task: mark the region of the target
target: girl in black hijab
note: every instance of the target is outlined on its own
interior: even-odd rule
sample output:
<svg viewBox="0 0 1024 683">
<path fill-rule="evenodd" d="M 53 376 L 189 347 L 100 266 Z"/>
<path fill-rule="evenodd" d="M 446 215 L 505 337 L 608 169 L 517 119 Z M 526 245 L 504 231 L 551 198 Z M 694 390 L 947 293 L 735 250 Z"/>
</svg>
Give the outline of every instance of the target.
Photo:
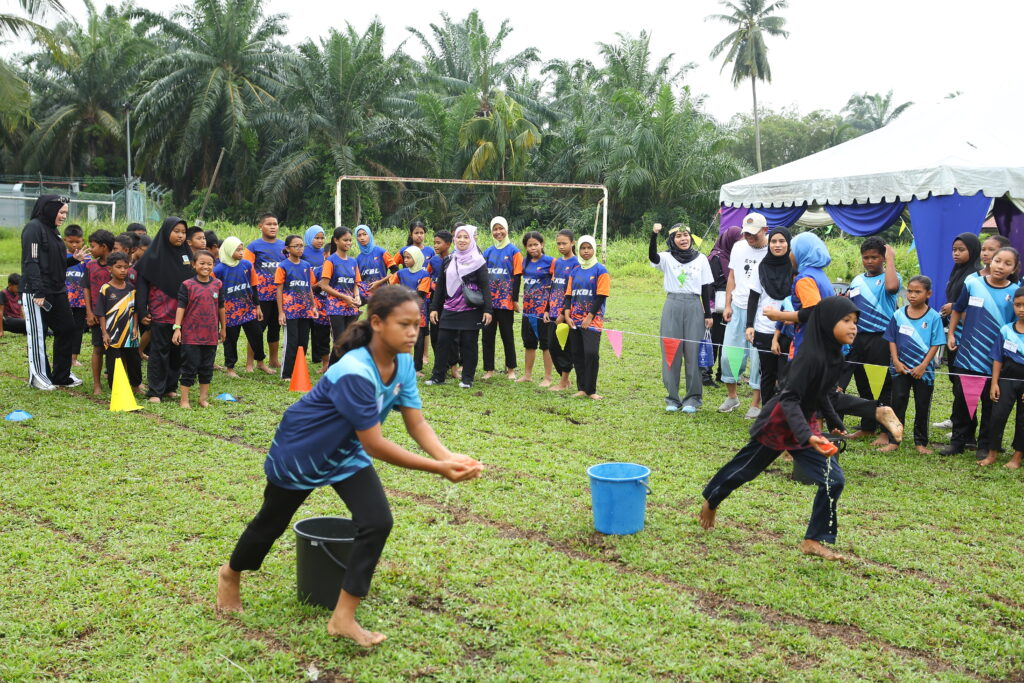
<svg viewBox="0 0 1024 683">
<path fill-rule="evenodd" d="M 947 323 L 952 310 L 952 306 L 958 299 L 964 287 L 964 283 L 968 277 L 980 271 L 979 259 L 981 254 L 981 241 L 975 234 L 965 232 L 960 234 L 953 240 L 952 247 L 953 268 L 950 274 L 945 291 L 946 295 L 946 303 L 938 310 Z M 964 403 L 962 387 L 955 374 L 948 374 L 952 386 L 953 404 Z M 952 367 L 956 359 L 956 352 L 946 349 L 946 363 L 948 367 Z M 938 427 L 952 428 L 953 420 L 952 409 L 949 417 L 945 422 L 935 423 Z"/>
<path fill-rule="evenodd" d="M 790 369 L 785 385 L 779 393 L 766 403 L 750 431 L 752 439 L 731 461 L 721 468 L 704 489 L 704 503 L 699 516 L 701 526 L 706 529 L 713 528 L 717 507 L 733 490 L 755 478 L 783 452 L 788 450 L 807 476 L 818 486 L 807 531 L 800 547 L 801 552 L 831 560 L 845 559 L 824 545 L 834 543 L 837 531 L 836 506 L 845 482 L 844 475 L 828 439 L 820 433 L 819 418 L 824 417 L 844 429 L 831 400 L 844 360 L 842 346 L 853 342 L 857 332 L 858 309 L 848 298 L 834 296 L 823 299 L 817 306 L 807 308 L 804 339 Z M 880 422 L 898 438 L 902 438 L 902 427 L 889 408 L 878 408 L 875 413 Z M 875 403 L 854 397 L 848 398 L 873 407 Z"/>
<path fill-rule="evenodd" d="M 784 227 L 772 227 L 768 235 L 768 252 L 758 266 L 758 280 L 751 289 L 748 300 L 745 338 L 758 350 L 761 372 L 761 399 L 765 402 L 771 399 L 777 392 L 782 370 L 785 366 L 790 344 L 790 337 L 779 334 L 776 342 L 776 324 L 763 315 L 763 307 L 768 306 L 781 309 L 781 302 L 792 294 L 793 267 L 790 257 L 791 232 Z"/>
<path fill-rule="evenodd" d="M 177 216 L 166 217 L 152 243 L 135 266 L 138 274 L 136 304 L 139 317 L 143 324 L 150 324 L 150 337 L 148 369 L 148 394 L 150 402 L 159 403 L 162 397 L 174 398 L 181 366 L 180 347 L 171 342 L 175 324 L 178 292 L 183 282 L 194 275 L 191 250 L 186 243 L 187 222 Z"/>
</svg>

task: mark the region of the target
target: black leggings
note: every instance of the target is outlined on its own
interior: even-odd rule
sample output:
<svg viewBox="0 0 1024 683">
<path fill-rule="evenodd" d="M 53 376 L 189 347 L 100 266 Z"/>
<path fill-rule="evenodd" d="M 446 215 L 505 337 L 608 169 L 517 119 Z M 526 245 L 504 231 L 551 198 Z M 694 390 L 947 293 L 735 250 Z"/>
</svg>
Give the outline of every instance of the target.
<svg viewBox="0 0 1024 683">
<path fill-rule="evenodd" d="M 260 301 L 260 307 L 263 313 L 262 330 L 266 331 L 267 344 L 279 343 L 281 326 L 278 321 L 278 309 L 276 300 Z"/>
<path fill-rule="evenodd" d="M 253 351 L 253 357 L 256 362 L 261 362 L 265 360 L 265 355 L 262 337 L 262 325 L 260 321 L 253 320 L 241 325 L 227 327 L 224 345 L 224 353 L 225 367 L 232 370 L 238 361 L 237 344 L 241 332 L 244 332 L 249 345 Z"/>
<path fill-rule="evenodd" d="M 1001 451 L 1004 432 L 1011 413 L 1016 405 L 1016 413 L 1012 445 L 1013 451 L 1024 451 L 1024 408 L 1020 402 L 1024 394 L 1024 367 L 1009 359 L 1003 361 L 1000 378 L 998 383 L 1000 395 L 999 400 L 994 403 L 991 415 L 988 446 L 989 450 Z"/>
<path fill-rule="evenodd" d="M 599 353 L 602 331 L 595 329 L 589 329 L 585 330 L 580 327 L 570 330 L 568 340 L 577 381 L 577 389 L 589 395 L 596 395 L 596 385 L 599 368 Z"/>
<path fill-rule="evenodd" d="M 915 418 L 913 430 L 914 444 L 920 446 L 927 446 L 928 442 L 930 405 L 934 389 L 934 385 L 906 374 L 901 374 L 894 377 L 890 377 L 892 388 L 891 394 L 892 406 L 897 418 L 901 423 L 905 423 L 906 410 L 908 405 L 911 391 L 913 391 L 915 408 Z"/>
<path fill-rule="evenodd" d="M 318 362 L 330 353 L 332 345 L 332 329 L 330 325 L 313 321 L 311 325 L 311 343 L 312 349 L 311 356 Z"/>
<path fill-rule="evenodd" d="M 349 509 L 357 530 L 343 584 L 342 589 L 351 595 L 361 598 L 367 596 L 374 572 L 393 525 L 393 519 L 385 493 L 373 466 L 368 466 L 350 477 L 331 486 Z M 228 564 L 234 571 L 258 570 L 277 539 L 286 531 L 294 515 L 312 491 L 285 489 L 267 481 L 262 507 L 240 536 Z"/>
<path fill-rule="evenodd" d="M 337 361 L 340 357 L 335 354 L 334 350 L 338 342 L 346 329 L 358 319 L 358 314 L 349 316 L 337 315 L 333 315 L 329 316 L 332 341 L 329 362 L 330 365 Z"/>
<path fill-rule="evenodd" d="M 496 333 L 500 332 L 505 358 L 505 369 L 509 370 L 517 368 L 516 352 L 514 344 L 514 314 L 513 310 L 493 309 L 491 323 L 483 327 L 483 364 L 485 373 L 495 371 Z"/>
<path fill-rule="evenodd" d="M 872 388 L 863 363 L 888 366 L 890 362 L 889 342 L 884 339 L 882 332 L 859 332 L 847 358 L 851 362 L 846 363 L 838 381 L 838 386 L 846 390 L 851 377 L 855 380 L 858 394 L 861 398 L 874 400 Z M 878 405 L 891 405 L 891 376 L 886 372 L 883 386 L 878 397 Z M 861 429 L 868 432 L 878 431 L 878 424 L 873 415 L 862 420 Z"/>
<path fill-rule="evenodd" d="M 173 327 L 172 323 L 152 322 L 150 329 L 150 345 L 148 351 L 149 359 L 148 364 L 148 389 L 147 396 L 152 397 L 159 397 L 174 392 L 177 388 L 182 363 L 181 354 L 181 347 L 172 343 Z"/>
<path fill-rule="evenodd" d="M 83 307 L 72 307 L 71 309 L 75 324 L 75 328 L 72 337 L 72 347 L 73 355 L 79 355 L 81 352 L 83 334 L 86 327 L 85 323 L 86 319 L 86 309 Z"/>
<path fill-rule="evenodd" d="M 462 366 L 462 372 L 460 382 L 471 385 L 473 381 L 478 360 L 477 346 L 479 333 L 479 329 L 453 329 L 441 328 L 439 331 L 437 347 L 435 351 L 434 362 L 431 380 L 435 383 L 443 383 L 447 372 L 450 367 L 449 361 L 453 348 L 458 348 L 461 356 Z"/>
<path fill-rule="evenodd" d="M 548 325 L 548 346 L 552 359 L 555 370 L 560 374 L 566 374 L 572 371 L 573 365 L 570 351 L 571 347 L 567 338 L 564 349 L 560 344 L 557 338 L 556 332 L 557 326 L 553 320 Z"/>
<path fill-rule="evenodd" d="M 296 360 L 298 348 L 302 347 L 307 360 L 308 356 L 310 331 L 313 321 L 308 318 L 286 319 L 285 334 L 285 354 L 281 369 L 281 378 L 290 380 Z"/>
<path fill-rule="evenodd" d="M 771 351 L 771 346 L 774 335 L 755 331 L 754 338 L 754 345 L 759 355 L 761 379 L 760 378 L 761 405 L 765 404 L 778 392 L 781 381 L 780 370 L 784 367 L 790 344 L 790 338 L 780 335 L 779 342 L 781 353 L 777 355 Z"/>
</svg>

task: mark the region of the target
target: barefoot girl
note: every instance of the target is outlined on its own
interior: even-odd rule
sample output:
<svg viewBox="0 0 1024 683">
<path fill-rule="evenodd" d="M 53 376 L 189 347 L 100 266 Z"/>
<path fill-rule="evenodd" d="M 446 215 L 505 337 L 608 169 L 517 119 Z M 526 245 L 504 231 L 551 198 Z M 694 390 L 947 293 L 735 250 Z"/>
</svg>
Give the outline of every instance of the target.
<svg viewBox="0 0 1024 683">
<path fill-rule="evenodd" d="M 714 526 L 717 509 L 723 500 L 737 488 L 757 477 L 785 450 L 789 451 L 808 477 L 812 478 L 818 486 L 805 539 L 800 545 L 801 552 L 831 560 L 845 559 L 822 544 L 835 542 L 837 530 L 837 502 L 843 490 L 845 477 L 829 440 L 820 433 L 818 418 L 823 415 L 841 425 L 830 400 L 844 363 L 842 346 L 853 342 L 857 333 L 858 309 L 848 298 L 834 296 L 825 298 L 805 314 L 804 342 L 789 369 L 787 382 L 782 391 L 766 403 L 750 430 L 751 440 L 733 459 L 719 470 L 703 491 L 704 502 L 699 517 L 701 526 L 708 530 Z M 889 411 L 882 423 L 902 437 L 901 428 Z"/>
<path fill-rule="evenodd" d="M 356 259 L 349 255 L 353 244 L 353 237 L 350 229 L 342 226 L 334 230 L 329 250 L 329 255 L 325 261 L 320 280 L 320 289 L 326 293 L 326 313 L 331 325 L 332 335 L 332 347 L 336 347 L 346 328 L 357 320 L 361 303 L 358 288 L 361 278 Z M 338 359 L 332 354 L 331 363 Z"/>
<path fill-rule="evenodd" d="M 262 372 L 273 374 L 273 370 L 266 365 L 262 335 L 262 309 L 259 304 L 257 285 L 258 280 L 252 263 L 244 258 L 245 248 L 239 238 L 231 236 L 224 240 L 219 253 L 219 261 L 214 270 L 214 276 L 224 284 L 221 293 L 223 299 L 227 326 L 224 344 L 224 357 L 226 373 L 229 377 L 238 377 L 234 369 L 238 360 L 237 343 L 241 332 L 243 331 L 253 353 L 254 361 Z M 253 372 L 253 366 L 246 365 L 245 372 Z"/>
<path fill-rule="evenodd" d="M 945 302 L 938 311 L 947 322 L 952 312 L 952 307 L 959 297 L 967 280 L 977 278 L 980 268 L 978 261 L 982 250 L 982 245 L 977 236 L 971 233 L 961 233 L 952 242 L 952 256 L 953 266 L 948 279 L 945 292 Z M 950 373 L 949 377 L 952 387 L 954 406 L 962 397 L 958 375 Z M 940 428 L 951 429 L 953 424 L 952 410 L 948 420 L 934 424 Z M 946 360 L 947 367 L 952 368 L 955 362 L 956 351 L 949 351 Z M 953 330 L 958 341 L 962 332 L 962 324 Z M 988 255 L 988 260 L 985 264 L 986 270 L 994 251 Z M 948 447 L 944 447 L 938 451 L 942 454 Z"/>
<path fill-rule="evenodd" d="M 318 312 L 311 326 L 311 336 L 312 358 L 321 361 L 321 372 L 325 372 L 329 364 L 329 356 L 332 344 L 332 336 L 329 318 L 326 314 L 326 294 L 320 287 L 325 260 L 325 248 L 326 236 L 323 228 L 317 224 L 306 230 L 303 238 L 304 244 L 303 260 L 307 261 L 313 269 L 316 284 L 313 287 L 314 303 Z"/>
<path fill-rule="evenodd" d="M 549 349 L 549 322 L 545 322 L 543 316 L 548 306 L 552 287 L 552 265 L 554 259 L 544 253 L 544 238 L 538 231 L 529 231 L 523 238 L 523 243 L 527 256 L 523 269 L 523 293 L 521 335 L 524 347 L 524 375 L 516 381 L 521 382 L 531 382 L 538 346 L 542 352 L 544 369 L 544 377 L 538 386 L 545 387 L 551 386 L 552 361 Z"/>
<path fill-rule="evenodd" d="M 491 322 L 484 327 L 482 343 L 484 372 L 483 379 L 489 379 L 495 372 L 496 335 L 500 334 L 504 352 L 506 377 L 515 381 L 517 363 L 514 342 L 514 313 L 521 309 L 518 302 L 523 270 L 522 252 L 509 240 L 507 220 L 497 215 L 491 221 L 491 235 L 495 243 L 482 252 L 487 264 L 492 301 L 493 315 Z"/>
<path fill-rule="evenodd" d="M 583 236 L 579 241 L 579 265 L 573 270 L 568 282 L 562 311 L 557 322 L 565 322 L 570 326 L 569 343 L 571 356 L 577 379 L 577 397 L 585 396 L 597 400 L 602 398 L 596 391 L 599 368 L 599 353 L 606 299 L 610 294 L 610 275 L 605 267 L 599 263 L 596 254 L 596 242 L 592 236 Z"/>
<path fill-rule="evenodd" d="M 424 253 L 414 245 L 408 245 L 402 250 L 403 268 L 396 273 L 391 274 L 386 282 L 393 285 L 401 284 L 416 292 L 420 298 L 421 317 L 420 326 L 420 332 L 414 350 L 414 364 L 417 376 L 422 376 L 424 346 L 428 337 L 427 322 L 427 303 L 431 285 L 430 273 L 424 268 Z"/>
<path fill-rule="evenodd" d="M 551 263 L 552 284 L 550 298 L 543 319 L 544 323 L 552 323 L 561 316 L 565 292 L 571 272 L 580 264 L 576 255 L 574 232 L 569 229 L 561 229 L 556 236 L 556 246 L 560 256 Z M 569 352 L 568 343 L 564 349 L 556 337 L 556 324 L 549 324 L 548 344 L 555 372 L 560 376 L 558 382 L 550 387 L 549 391 L 561 391 L 569 388 L 569 376 L 572 369 L 572 362 Z"/>
<path fill-rule="evenodd" d="M 281 378 L 287 380 L 291 378 L 299 346 L 307 352 L 311 326 L 317 313 L 313 297 L 312 288 L 316 281 L 312 267 L 302 258 L 304 250 L 303 238 L 297 235 L 289 235 L 285 241 L 287 258 L 279 262 L 274 278 L 277 288 L 278 316 L 279 325 L 285 329 L 285 356 L 281 368 Z"/>
<path fill-rule="evenodd" d="M 359 251 L 356 261 L 360 271 L 361 279 L 359 286 L 359 293 L 362 301 L 366 302 L 369 298 L 371 293 L 370 286 L 387 278 L 388 274 L 397 271 L 398 267 L 393 265 L 392 257 L 383 248 L 376 245 L 371 229 L 365 225 L 360 225 L 355 228 L 355 237 Z"/>
<path fill-rule="evenodd" d="M 242 571 L 258 569 L 275 541 L 284 533 L 296 511 L 315 488 L 332 486 L 350 511 L 357 530 L 341 592 L 327 627 L 330 635 L 347 637 L 366 648 L 384 641 L 385 635 L 365 630 L 355 619 L 356 608 L 365 596 L 393 523 L 389 505 L 371 457 L 407 468 L 437 473 L 456 483 L 479 476 L 482 466 L 468 457 L 451 453 L 439 440 L 422 415 L 411 353 L 419 333 L 419 298 L 413 291 L 398 286 L 381 289 L 368 305 L 367 318 L 350 326 L 336 351 L 342 359 L 331 366 L 313 389 L 285 411 L 263 467 L 267 478 L 262 507 L 240 537 L 228 563 L 219 568 L 217 607 L 231 611 L 241 610 L 240 580 Z M 380 426 L 393 408 L 401 411 L 407 432 L 431 458 L 413 454 L 384 437 Z M 332 426 L 324 430 L 325 418 Z"/>
<path fill-rule="evenodd" d="M 682 360 L 677 353 L 669 364 L 667 357 L 662 359 L 662 379 L 666 390 L 665 411 L 694 413 L 702 406 L 703 384 L 698 359 L 700 341 L 712 324 L 711 303 L 713 296 L 713 278 L 708 259 L 693 246 L 689 228 L 682 224 L 672 225 L 667 234 L 668 251 L 657 252 L 657 239 L 662 227 L 660 223 L 655 223 L 650 238 L 648 258 L 651 265 L 663 273 L 663 285 L 667 296 L 661 313 L 660 337 L 684 340 L 682 344 Z M 684 361 L 686 374 L 686 395 L 680 400 L 679 393 L 680 373 Z"/>
<path fill-rule="evenodd" d="M 1003 432 L 1015 404 L 1017 409 L 1012 445 L 1014 452 L 1006 467 L 1012 469 L 1019 469 L 1024 451 L 1024 409 L 1021 402 L 1024 397 L 1024 287 L 1019 287 L 1014 294 L 1013 307 L 1016 320 L 1002 327 L 996 341 L 991 350 L 992 374 L 990 397 L 994 405 L 991 421 L 988 455 L 983 460 L 977 461 L 979 465 L 986 466 L 994 464 L 1001 450 Z"/>
</svg>

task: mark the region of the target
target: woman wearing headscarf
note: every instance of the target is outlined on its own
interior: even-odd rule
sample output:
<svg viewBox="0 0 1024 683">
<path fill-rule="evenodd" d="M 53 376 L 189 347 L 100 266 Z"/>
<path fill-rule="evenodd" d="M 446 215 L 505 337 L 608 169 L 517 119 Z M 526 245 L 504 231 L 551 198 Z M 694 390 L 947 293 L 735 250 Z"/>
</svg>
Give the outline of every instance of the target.
<svg viewBox="0 0 1024 683">
<path fill-rule="evenodd" d="M 808 528 L 800 548 L 801 552 L 828 560 L 845 559 L 824 545 L 835 543 L 837 530 L 837 502 L 843 490 L 845 479 L 833 446 L 820 432 L 819 416 L 842 426 L 831 399 L 844 363 L 842 345 L 852 343 L 857 333 L 858 308 L 846 297 L 829 296 L 804 312 L 804 345 L 793 362 L 784 388 L 766 403 L 750 430 L 751 440 L 711 480 L 703 491 L 704 502 L 699 517 L 700 525 L 708 530 L 714 526 L 717 508 L 732 491 L 757 477 L 784 451 L 789 451 L 803 471 L 817 486 Z M 880 421 L 898 437 L 902 437 L 902 427 L 889 408 L 876 409 Z M 850 400 L 863 401 L 870 408 L 873 403 L 851 396 Z"/>
<path fill-rule="evenodd" d="M 569 345 L 577 382 L 576 398 L 585 396 L 595 400 L 603 398 L 595 391 L 599 369 L 600 341 L 602 334 L 606 300 L 610 294 L 610 275 L 604 265 L 599 262 L 596 255 L 596 242 L 594 236 L 586 235 L 578 240 L 579 263 L 570 274 L 563 307 L 555 325 L 565 321 L 569 326 Z"/>
<path fill-rule="evenodd" d="M 657 240 L 662 228 L 661 224 L 654 224 L 650 238 L 648 259 L 652 266 L 663 272 L 663 286 L 666 292 L 660 326 L 660 337 L 682 340 L 682 359 L 676 354 L 671 358 L 662 358 L 662 379 L 667 393 L 665 410 L 671 412 L 681 410 L 686 413 L 695 413 L 702 405 L 702 379 L 698 359 L 700 342 L 706 329 L 711 328 L 712 318 L 710 307 L 713 296 L 713 276 L 707 258 L 694 248 L 689 228 L 678 222 L 667 233 L 667 251 L 657 252 Z M 684 360 L 686 368 L 686 394 L 681 400 L 679 394 L 680 372 Z"/>
<path fill-rule="evenodd" d="M 774 347 L 776 324 L 767 318 L 762 311 L 767 306 L 781 309 L 783 300 L 790 296 L 793 278 L 793 265 L 789 257 L 791 237 L 789 230 L 783 227 L 774 227 L 769 232 L 768 253 L 758 266 L 758 277 L 752 285 L 748 301 L 746 327 L 746 338 L 757 348 L 760 359 L 761 380 L 760 384 L 762 401 L 768 401 L 777 391 L 780 363 L 784 361 L 789 349 L 789 338 L 780 336 Z"/>
<path fill-rule="evenodd" d="M 325 252 L 324 247 L 326 240 L 325 230 L 320 225 L 314 225 L 305 231 L 303 238 L 304 244 L 303 259 L 309 263 L 314 272 L 316 283 L 313 287 L 314 303 L 317 310 L 317 315 L 311 326 L 311 337 L 312 357 L 321 361 L 321 373 L 328 369 L 332 342 L 331 324 L 327 312 L 326 293 L 319 288 L 325 260 Z"/>
<path fill-rule="evenodd" d="M 177 296 L 182 283 L 194 275 L 191 250 L 186 243 L 187 223 L 175 215 L 166 218 L 151 245 L 136 265 L 137 277 L 136 306 L 140 320 L 149 324 L 151 337 L 148 366 L 148 394 L 150 403 L 159 403 L 163 397 L 174 398 L 182 363 L 179 346 L 172 343 L 171 338 L 176 327 L 175 316 L 178 304 Z"/>
<path fill-rule="evenodd" d="M 733 247 L 741 238 L 741 227 L 732 225 L 721 232 L 708 256 L 713 278 L 714 298 L 712 302 L 712 315 L 713 323 L 711 329 L 715 359 L 718 366 L 713 377 L 711 367 L 702 369 L 704 386 L 715 386 L 715 380 L 721 381 L 721 351 L 725 333 L 725 323 L 723 319 L 723 313 L 725 305 L 725 293 L 728 280 L 731 251 Z"/>
<path fill-rule="evenodd" d="M 478 359 L 478 339 L 480 330 L 492 320 L 492 301 L 486 262 L 478 248 L 475 239 L 477 228 L 471 225 L 461 225 L 455 229 L 453 241 L 455 249 L 443 265 L 431 303 L 430 323 L 439 327 L 438 339 L 432 376 L 426 385 L 442 384 L 445 380 L 453 345 L 457 344 L 461 354 L 462 370 L 459 387 L 470 388 L 473 382 Z"/>
<path fill-rule="evenodd" d="M 22 258 L 21 301 L 26 321 L 26 335 L 28 347 L 29 385 L 41 390 L 51 390 L 56 386 L 78 386 L 83 382 L 71 373 L 73 347 L 75 338 L 75 322 L 66 291 L 66 269 L 84 260 L 86 251 L 80 250 L 70 257 L 58 229 L 67 217 L 69 199 L 56 195 L 42 195 L 37 199 L 28 222 L 22 232 Z M 47 327 L 53 334 L 53 368 L 46 357 L 45 333 Z"/>
<path fill-rule="evenodd" d="M 791 296 L 794 311 L 781 311 L 773 307 L 762 308 L 763 313 L 771 320 L 777 322 L 787 322 L 796 324 L 796 332 L 789 354 L 792 359 L 799 348 L 803 338 L 802 324 L 799 315 L 800 311 L 817 305 L 822 299 L 836 295 L 834 289 L 823 269 L 831 263 L 831 257 L 823 241 L 811 232 L 805 232 L 793 238 L 790 244 L 790 260 L 797 273 L 793 280 Z"/>
</svg>

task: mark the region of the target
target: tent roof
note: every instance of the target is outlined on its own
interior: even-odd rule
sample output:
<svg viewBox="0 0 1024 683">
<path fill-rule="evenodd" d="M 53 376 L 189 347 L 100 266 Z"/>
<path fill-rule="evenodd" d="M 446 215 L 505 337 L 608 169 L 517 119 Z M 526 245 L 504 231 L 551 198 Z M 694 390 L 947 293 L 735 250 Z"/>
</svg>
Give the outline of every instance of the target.
<svg viewBox="0 0 1024 683">
<path fill-rule="evenodd" d="M 906 201 L 931 195 L 949 195 L 956 191 L 965 196 L 980 193 L 993 198 L 1009 193 L 1012 197 L 1024 197 L 1024 137 L 1020 130 L 1019 112 L 1024 110 L 1024 96 L 1011 86 L 998 93 L 986 93 L 986 97 L 964 95 L 929 105 L 914 105 L 888 126 L 796 161 L 722 186 L 719 199 L 727 206 L 778 207 L 815 203 L 843 204 Z"/>
</svg>

